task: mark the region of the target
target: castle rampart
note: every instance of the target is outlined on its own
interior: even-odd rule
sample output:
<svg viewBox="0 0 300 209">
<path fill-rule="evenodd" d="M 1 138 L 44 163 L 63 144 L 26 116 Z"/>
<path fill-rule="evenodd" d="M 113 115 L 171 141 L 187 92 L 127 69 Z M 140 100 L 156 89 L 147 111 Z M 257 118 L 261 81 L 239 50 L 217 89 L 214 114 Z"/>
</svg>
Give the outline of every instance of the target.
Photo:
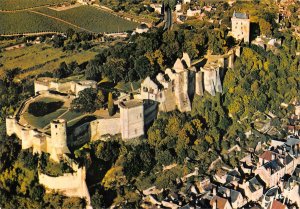
<svg viewBox="0 0 300 209">
<path fill-rule="evenodd" d="M 66 173 L 62 176 L 55 177 L 49 176 L 45 174 L 39 172 L 39 183 L 45 186 L 48 192 L 54 190 L 55 192 L 59 192 L 67 196 L 70 196 L 85 198 L 89 207 L 90 203 L 90 197 L 86 183 L 86 171 L 84 167 L 79 169 L 78 165 L 73 162 L 71 162 L 71 166 L 74 171 L 74 173 Z M 67 161 L 71 161 L 72 160 L 68 159 L 64 154 L 63 158 Z"/>
<path fill-rule="evenodd" d="M 107 119 L 98 119 L 90 123 L 91 139 L 92 141 L 100 139 L 102 136 L 109 135 L 115 135 L 120 133 L 121 132 L 120 127 L 120 118 L 109 118 Z"/>
<path fill-rule="evenodd" d="M 62 82 L 58 81 L 55 79 L 46 77 L 42 77 L 34 81 L 34 85 L 35 93 L 36 94 L 41 91 L 47 91 L 51 90 L 61 92 L 61 93 L 72 94 L 76 96 L 76 98 L 79 94 L 79 92 L 87 88 L 94 88 L 98 87 L 96 82 L 91 80 L 87 80 L 75 82 L 76 81 Z"/>
</svg>

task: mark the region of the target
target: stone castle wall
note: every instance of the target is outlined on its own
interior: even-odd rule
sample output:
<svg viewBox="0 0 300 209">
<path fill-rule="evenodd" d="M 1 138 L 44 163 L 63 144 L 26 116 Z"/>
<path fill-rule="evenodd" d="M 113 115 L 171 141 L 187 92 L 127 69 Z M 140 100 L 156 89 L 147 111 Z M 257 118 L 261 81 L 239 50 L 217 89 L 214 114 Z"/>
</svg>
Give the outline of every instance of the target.
<svg viewBox="0 0 300 209">
<path fill-rule="evenodd" d="M 41 173 L 38 174 L 39 182 L 41 184 L 45 186 L 48 191 L 50 191 L 54 190 L 55 192 L 59 192 L 67 196 L 72 197 L 72 196 L 77 197 L 85 198 L 89 207 L 90 203 L 90 197 L 86 183 L 86 171 L 84 167 L 83 168 L 79 168 L 77 164 L 76 164 L 72 162 L 70 164 L 72 168 L 74 171 L 74 173 L 66 173 L 62 176 L 54 177 Z M 63 158 L 67 161 L 72 161 L 64 155 L 65 156 Z"/>
<path fill-rule="evenodd" d="M 87 88 L 96 88 L 96 82 L 87 80 L 87 81 L 76 82 L 72 81 L 66 82 L 57 82 L 50 78 L 41 78 L 47 81 L 43 81 L 35 80 L 34 83 L 35 94 L 38 94 L 38 92 L 43 91 L 47 91 L 52 90 L 57 91 L 63 93 L 72 93 L 78 96 L 79 92 Z"/>
<path fill-rule="evenodd" d="M 98 119 L 90 123 L 91 139 L 91 141 L 99 140 L 102 136 L 109 135 L 115 135 L 120 133 L 120 118 L 109 118 L 107 119 Z"/>
</svg>

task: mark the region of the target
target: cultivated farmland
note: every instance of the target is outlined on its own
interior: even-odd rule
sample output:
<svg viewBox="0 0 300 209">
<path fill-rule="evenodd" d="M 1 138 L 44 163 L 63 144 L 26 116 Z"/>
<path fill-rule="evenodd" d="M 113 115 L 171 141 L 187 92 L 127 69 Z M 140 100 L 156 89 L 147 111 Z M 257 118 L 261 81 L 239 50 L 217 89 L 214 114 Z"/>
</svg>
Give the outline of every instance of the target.
<svg viewBox="0 0 300 209">
<path fill-rule="evenodd" d="M 42 8 L 36 9 L 36 11 L 52 16 L 56 17 L 76 25 L 94 32 L 116 32 L 120 31 L 121 32 L 134 29 L 138 24 L 124 19 L 116 16 L 105 11 L 96 8 L 91 6 L 83 6 L 59 12 L 46 8 Z"/>
<path fill-rule="evenodd" d="M 80 64 L 84 62 L 88 61 L 94 58 L 94 57 L 103 46 L 96 46 L 89 50 L 85 51 L 76 51 L 72 52 L 68 51 L 63 51 L 60 49 L 51 47 L 51 45 L 45 44 L 40 44 L 36 45 L 25 47 L 25 48 L 2 52 L 0 58 L 0 62 L 3 66 L 0 67 L 0 78 L 5 75 L 5 71 L 11 69 L 19 67 L 25 71 L 20 73 L 17 77 L 21 79 L 28 76 L 50 71 L 50 72 L 59 67 L 60 63 L 63 62 L 69 63 L 76 60 Z"/>
<path fill-rule="evenodd" d="M 70 2 L 70 0 L 0 0 L 0 10 L 17 10 L 29 8 L 46 5 L 54 5 L 65 2 Z"/>
<path fill-rule="evenodd" d="M 54 31 L 65 32 L 68 28 L 72 28 L 72 26 L 67 24 L 38 14 L 32 13 L 28 11 L 21 11 L 23 12 L 9 13 L 1 13 L 0 11 L 0 34 L 26 33 L 37 32 L 50 31 Z M 75 27 L 74 30 L 76 29 Z"/>
</svg>

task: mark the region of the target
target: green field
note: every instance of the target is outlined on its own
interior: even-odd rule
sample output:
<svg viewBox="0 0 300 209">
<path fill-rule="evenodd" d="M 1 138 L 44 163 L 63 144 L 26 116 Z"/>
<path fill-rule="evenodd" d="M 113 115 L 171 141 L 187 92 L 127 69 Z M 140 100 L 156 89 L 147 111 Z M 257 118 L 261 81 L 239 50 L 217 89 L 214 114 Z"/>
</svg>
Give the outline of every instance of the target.
<svg viewBox="0 0 300 209">
<path fill-rule="evenodd" d="M 40 6 L 47 5 L 51 5 L 66 2 L 70 2 L 70 0 L 0 0 L 0 10 L 16 10 L 28 8 Z"/>
<path fill-rule="evenodd" d="M 68 28 L 72 28 L 75 30 L 71 25 L 37 14 L 26 11 L 21 11 L 23 12 L 9 13 L 1 13 L 0 11 L 0 34 L 8 34 L 21 33 L 42 32 L 46 31 L 57 32 L 65 32 Z"/>
<path fill-rule="evenodd" d="M 76 25 L 94 32 L 116 32 L 120 31 L 121 32 L 129 30 L 136 28 L 138 24 L 124 19 L 116 16 L 104 11 L 91 6 L 82 6 L 63 11 L 55 11 L 51 9 L 47 8 L 42 8 L 36 9 L 36 11 L 52 16 L 59 18 Z"/>
<path fill-rule="evenodd" d="M 0 69 L 0 78 L 4 75 L 7 70 L 19 67 L 24 70 L 27 69 L 32 69 L 28 71 L 22 72 L 17 77 L 21 79 L 28 76 L 33 75 L 39 74 L 45 72 L 50 72 L 59 67 L 60 63 L 64 61 L 67 63 L 69 63 L 76 60 L 79 64 L 91 60 L 97 54 L 97 50 L 104 46 L 97 46 L 89 50 L 85 51 L 77 51 L 71 52 L 67 51 L 63 51 L 57 48 L 53 48 L 51 45 L 45 44 L 39 44 L 26 47 L 25 48 L 2 52 L 0 58 L 0 63 L 4 65 Z"/>
<path fill-rule="evenodd" d="M 30 33 L 43 32 L 65 32 L 68 28 L 72 28 L 76 31 L 85 29 L 89 31 L 97 33 L 102 32 L 122 32 L 135 29 L 138 24 L 124 19 L 116 16 L 104 11 L 91 6 L 82 6 L 62 11 L 57 11 L 44 7 L 33 9 L 36 11 L 52 17 L 43 16 L 42 14 L 38 14 L 28 11 L 21 11 L 12 13 L 8 13 L 0 12 L 0 34 Z M 74 27 L 76 26 L 81 27 L 81 29 Z M 53 19 L 55 18 L 59 18 L 61 20 Z"/>
</svg>

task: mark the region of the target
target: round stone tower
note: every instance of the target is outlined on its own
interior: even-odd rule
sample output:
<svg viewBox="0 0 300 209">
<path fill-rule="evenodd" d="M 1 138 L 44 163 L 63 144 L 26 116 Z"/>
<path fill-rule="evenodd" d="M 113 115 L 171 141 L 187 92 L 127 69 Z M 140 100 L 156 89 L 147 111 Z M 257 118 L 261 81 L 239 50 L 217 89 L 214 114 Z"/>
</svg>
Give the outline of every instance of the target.
<svg viewBox="0 0 300 209">
<path fill-rule="evenodd" d="M 10 136 L 15 133 L 16 126 L 16 122 L 17 122 L 15 117 L 13 116 L 8 116 L 6 119 L 6 131 L 8 136 Z"/>
<path fill-rule="evenodd" d="M 67 124 L 65 120 L 63 119 L 55 119 L 57 120 L 53 120 L 50 125 L 51 127 L 51 147 L 49 147 L 48 152 L 49 150 L 50 154 L 55 156 L 64 154 L 65 153 L 70 153 L 70 152 L 67 146 Z"/>
<path fill-rule="evenodd" d="M 22 145 L 22 149 L 27 149 L 31 147 L 32 147 L 32 138 L 30 133 L 31 129 L 30 127 L 25 127 L 21 129 L 21 135 Z"/>
</svg>

